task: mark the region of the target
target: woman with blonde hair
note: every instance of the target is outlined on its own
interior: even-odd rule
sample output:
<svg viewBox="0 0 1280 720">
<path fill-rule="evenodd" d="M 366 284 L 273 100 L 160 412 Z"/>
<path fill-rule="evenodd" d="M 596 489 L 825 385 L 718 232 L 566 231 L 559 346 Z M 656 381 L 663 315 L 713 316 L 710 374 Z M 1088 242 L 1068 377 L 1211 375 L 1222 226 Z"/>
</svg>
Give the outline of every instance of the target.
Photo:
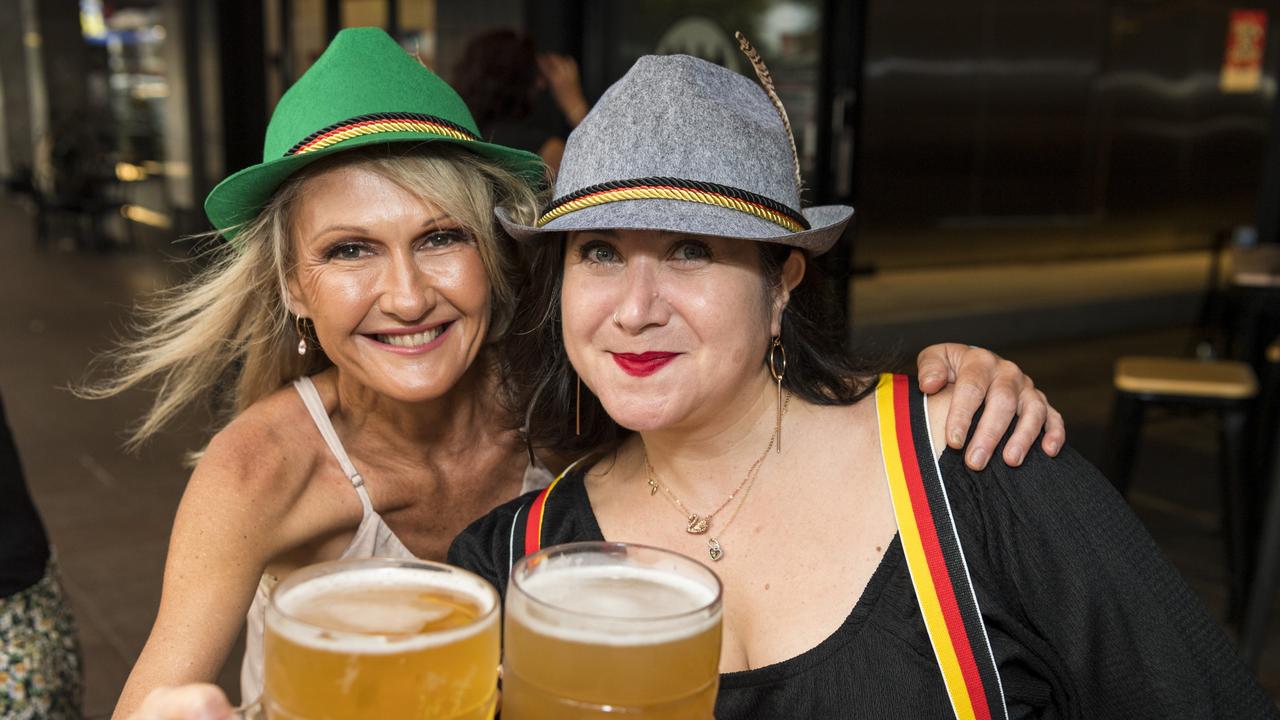
<svg viewBox="0 0 1280 720">
<path fill-rule="evenodd" d="M 518 428 L 524 390 L 515 390 L 503 345 L 522 277 L 493 210 L 532 223 L 538 212 L 533 186 L 543 173 L 538 156 L 483 142 L 458 95 L 377 29 L 342 31 L 318 61 L 280 101 L 267 132 L 263 163 L 231 176 L 211 193 L 205 209 L 227 243 L 213 249 L 210 269 L 164 296 L 134 344 L 125 350 L 120 378 L 90 393 L 102 397 L 148 382 L 159 383 L 155 405 L 133 437 L 139 443 L 158 431 L 184 406 L 221 388 L 232 418 L 211 440 L 194 470 L 175 518 L 158 617 L 115 711 L 128 717 L 156 687 L 213 680 L 244 622 L 249 626 L 240 694 L 253 700 L 262 686 L 261 642 L 267 593 L 278 579 L 306 564 L 339 558 L 381 556 L 442 559 L 451 540 L 467 523 L 511 497 L 546 484 L 550 477 L 527 449 Z M 970 415 L 989 386 L 1008 412 L 982 420 L 983 431 L 998 439 L 1016 406 L 1034 421 L 1019 423 L 1019 437 L 1027 448 L 1047 422 L 1049 444 L 1062 445 L 1061 420 L 1016 368 L 981 350 L 946 345 L 920 358 L 939 388 L 950 377 L 975 390 Z M 963 431 L 970 419 L 961 412 L 953 419 Z"/>
</svg>

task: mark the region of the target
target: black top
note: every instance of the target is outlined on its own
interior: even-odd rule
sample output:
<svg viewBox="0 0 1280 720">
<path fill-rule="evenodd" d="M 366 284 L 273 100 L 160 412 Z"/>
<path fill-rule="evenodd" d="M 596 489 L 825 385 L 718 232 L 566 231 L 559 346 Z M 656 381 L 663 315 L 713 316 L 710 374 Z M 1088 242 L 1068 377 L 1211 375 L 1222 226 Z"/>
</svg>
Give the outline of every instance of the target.
<svg viewBox="0 0 1280 720">
<path fill-rule="evenodd" d="M 969 471 L 959 452 L 947 449 L 939 461 L 1012 718 L 1274 718 L 1280 715 L 1236 656 L 1232 646 L 1109 483 L 1071 448 L 1055 459 L 1048 458 L 1036 447 L 1019 469 L 1004 466 L 999 450 L 985 471 Z M 722 675 L 716 714 L 718 720 L 825 718 L 948 718 L 953 716 L 915 596 L 901 544 L 896 536 L 843 625 L 820 644 L 794 658 L 766 667 Z M 479 573 L 505 592 L 513 541 L 518 556 L 531 493 L 499 507 L 470 526 L 452 544 L 448 561 Z M 579 471 L 566 475 L 546 502 L 542 545 L 603 539 Z"/>
<path fill-rule="evenodd" d="M 44 529 L 28 492 L 13 437 L 5 418 L 2 400 L 0 400 L 0 598 L 7 597 L 33 585 L 43 577 L 49 556 L 49 546 Z"/>
</svg>

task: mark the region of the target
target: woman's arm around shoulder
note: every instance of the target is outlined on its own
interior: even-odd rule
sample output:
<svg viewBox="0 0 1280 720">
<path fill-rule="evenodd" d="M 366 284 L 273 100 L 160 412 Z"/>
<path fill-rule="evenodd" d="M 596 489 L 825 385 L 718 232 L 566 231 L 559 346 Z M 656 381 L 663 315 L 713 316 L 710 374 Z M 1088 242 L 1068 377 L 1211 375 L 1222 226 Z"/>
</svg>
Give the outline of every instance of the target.
<svg viewBox="0 0 1280 720">
<path fill-rule="evenodd" d="M 1003 605 L 1014 608 L 1051 651 L 1065 674 L 1062 685 L 1073 697 L 1057 699 L 1087 717 L 1162 718 L 1277 718 L 1275 706 L 1244 667 L 1227 637 L 1162 553 L 1122 497 L 1092 465 L 1068 446 L 1054 459 L 1033 446 L 1020 468 L 1008 467 L 998 451 L 984 471 L 970 470 L 954 451 L 944 452 L 938 462 L 969 559 L 989 565 Z M 940 448 L 947 401 L 946 393 L 930 400 L 929 413 L 935 448 Z"/>
<path fill-rule="evenodd" d="M 273 396 L 248 410 L 213 437 L 187 484 L 175 516 L 166 562 L 159 611 L 151 632 L 123 690 L 113 717 L 129 717 L 153 688 L 215 679 L 234 643 L 266 564 L 289 545 L 289 514 L 306 484 L 310 468 L 288 456 L 297 445 L 287 436 L 290 425 L 281 421 L 271 404 L 281 401 Z"/>
</svg>

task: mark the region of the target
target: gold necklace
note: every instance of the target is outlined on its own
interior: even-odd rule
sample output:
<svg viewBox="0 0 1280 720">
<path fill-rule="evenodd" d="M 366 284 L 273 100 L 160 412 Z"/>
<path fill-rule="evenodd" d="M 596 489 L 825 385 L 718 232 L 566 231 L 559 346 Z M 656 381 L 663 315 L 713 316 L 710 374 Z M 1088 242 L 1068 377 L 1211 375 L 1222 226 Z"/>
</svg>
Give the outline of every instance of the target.
<svg viewBox="0 0 1280 720">
<path fill-rule="evenodd" d="M 649 461 L 646 448 L 642 445 L 642 449 L 651 497 L 660 490 L 666 495 L 673 505 L 687 519 L 686 532 L 699 535 L 707 533 L 713 518 L 728 506 L 741 491 L 742 499 L 725 524 L 719 535 L 723 536 L 737 516 L 746 500 L 762 465 L 777 441 L 779 432 L 776 428 L 765 450 L 752 465 L 737 488 L 713 512 L 703 515 L 691 512 L 673 492 L 657 478 L 656 472 Z M 718 561 L 723 555 L 723 548 L 715 536 L 708 538 L 709 555 L 712 561 Z M 792 395 L 788 391 L 780 415 L 785 416 Z"/>
</svg>

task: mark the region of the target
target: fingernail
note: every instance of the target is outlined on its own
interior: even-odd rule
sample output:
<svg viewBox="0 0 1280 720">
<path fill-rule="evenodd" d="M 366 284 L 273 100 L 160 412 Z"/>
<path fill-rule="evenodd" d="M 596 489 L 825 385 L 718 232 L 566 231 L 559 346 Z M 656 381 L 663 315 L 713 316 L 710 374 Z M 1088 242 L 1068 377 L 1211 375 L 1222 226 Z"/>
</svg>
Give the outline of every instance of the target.
<svg viewBox="0 0 1280 720">
<path fill-rule="evenodd" d="M 957 447 L 962 445 L 964 438 L 964 433 L 958 428 L 956 429 L 952 429 L 950 433 L 950 444 Z"/>
<path fill-rule="evenodd" d="M 981 448 L 976 448 L 971 451 L 970 456 L 969 465 L 976 467 L 983 467 L 986 463 L 988 458 L 987 451 Z"/>
<path fill-rule="evenodd" d="M 1051 455 L 1055 454 L 1060 450 L 1058 443 L 1055 441 L 1050 441 L 1047 445 L 1047 453 Z"/>
<path fill-rule="evenodd" d="M 1019 446 L 1007 445 L 1005 450 L 1004 457 L 1010 466 L 1014 466 L 1019 463 L 1024 456 L 1025 452 Z M 1007 459 L 1011 457 L 1018 459 L 1013 462 L 1009 462 Z"/>
</svg>

